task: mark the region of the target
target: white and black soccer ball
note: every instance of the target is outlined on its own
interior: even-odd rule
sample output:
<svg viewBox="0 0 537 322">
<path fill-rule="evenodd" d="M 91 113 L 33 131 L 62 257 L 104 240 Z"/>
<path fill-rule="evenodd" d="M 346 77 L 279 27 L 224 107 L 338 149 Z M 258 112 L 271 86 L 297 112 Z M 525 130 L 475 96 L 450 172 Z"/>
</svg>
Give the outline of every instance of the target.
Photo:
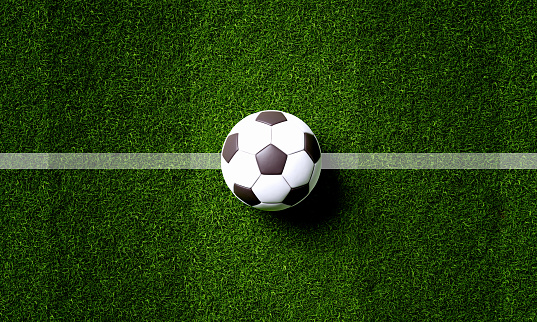
<svg viewBox="0 0 537 322">
<path fill-rule="evenodd" d="M 315 186 L 319 178 L 322 165 L 322 157 L 320 147 L 317 139 L 307 124 L 292 114 L 274 110 L 267 110 L 248 115 L 235 125 L 226 138 L 221 154 L 221 167 L 224 179 L 227 185 L 236 197 L 244 203 L 258 209 L 269 211 L 284 210 L 297 204 L 306 198 Z"/>
</svg>

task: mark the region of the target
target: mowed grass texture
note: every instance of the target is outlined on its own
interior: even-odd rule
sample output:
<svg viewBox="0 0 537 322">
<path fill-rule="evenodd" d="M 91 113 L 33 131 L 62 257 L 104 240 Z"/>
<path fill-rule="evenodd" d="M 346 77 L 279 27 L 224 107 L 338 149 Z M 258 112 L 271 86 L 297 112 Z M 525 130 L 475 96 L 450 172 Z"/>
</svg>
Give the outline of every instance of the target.
<svg viewBox="0 0 537 322">
<path fill-rule="evenodd" d="M 142 153 L 220 153 L 224 139 L 235 123 L 250 113 L 272 108 L 297 115 L 313 129 L 325 153 L 531 153 L 536 151 L 537 66 L 536 53 L 537 10 L 532 2 L 422 2 L 268 1 L 264 2 L 196 1 L 4 1 L 0 6 L 0 152 L 5 153 Z M 536 320 L 537 173 L 533 170 L 324 170 L 313 193 L 298 206 L 278 213 L 262 212 L 240 203 L 227 188 L 219 170 L 0 170 L 0 251 L 3 269 L 0 284 L 0 320 L 99 320 L 208 321 L 441 320 L 445 321 Z"/>
</svg>

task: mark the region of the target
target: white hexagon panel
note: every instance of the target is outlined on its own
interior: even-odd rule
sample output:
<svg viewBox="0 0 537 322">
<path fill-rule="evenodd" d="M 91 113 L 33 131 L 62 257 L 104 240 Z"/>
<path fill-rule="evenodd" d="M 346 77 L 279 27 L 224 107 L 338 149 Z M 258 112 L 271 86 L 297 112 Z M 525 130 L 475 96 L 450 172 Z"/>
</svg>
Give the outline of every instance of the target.
<svg viewBox="0 0 537 322">
<path fill-rule="evenodd" d="M 233 158 L 230 163 L 224 162 L 226 163 L 222 164 L 226 169 L 222 168 L 223 172 L 227 174 L 233 173 L 233 176 L 228 175 L 224 175 L 225 182 L 229 188 L 233 191 L 234 184 L 240 185 L 244 187 L 251 188 L 259 177 L 261 173 L 260 172 L 256 162 L 255 155 L 249 154 L 245 152 L 239 150 L 235 154 Z"/>
<path fill-rule="evenodd" d="M 322 165 L 322 155 L 318 141 L 308 125 L 292 114 L 274 110 L 266 110 L 249 115 L 236 124 L 226 138 L 221 155 L 221 168 L 226 184 L 237 198 L 247 205 L 266 211 L 276 211 L 289 208 L 299 203 L 307 197 L 318 181 Z"/>
<path fill-rule="evenodd" d="M 261 175 L 252 188 L 252 190 L 259 200 L 260 202 L 273 203 L 281 203 L 287 196 L 291 189 L 284 178 L 280 175 Z"/>
<path fill-rule="evenodd" d="M 314 164 L 305 151 L 302 150 L 296 153 L 289 155 L 282 174 L 285 179 L 290 186 L 291 187 L 298 187 L 309 183 L 314 169 Z"/>
<path fill-rule="evenodd" d="M 302 129 L 295 124 L 290 122 L 284 122 L 277 124 L 272 127 L 272 139 L 271 143 L 288 155 L 299 151 L 304 150 L 304 133 Z"/>
<path fill-rule="evenodd" d="M 247 122 L 241 127 L 238 139 L 238 143 L 241 151 L 252 154 L 255 154 L 263 148 L 269 145 L 271 141 L 271 127 L 265 124 L 253 121 L 255 122 Z"/>
</svg>

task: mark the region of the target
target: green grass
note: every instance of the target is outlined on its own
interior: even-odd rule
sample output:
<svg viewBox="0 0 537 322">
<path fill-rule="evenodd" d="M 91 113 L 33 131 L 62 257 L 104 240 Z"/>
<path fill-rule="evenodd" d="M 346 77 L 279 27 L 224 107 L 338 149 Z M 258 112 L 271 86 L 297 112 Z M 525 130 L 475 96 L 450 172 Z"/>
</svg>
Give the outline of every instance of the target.
<svg viewBox="0 0 537 322">
<path fill-rule="evenodd" d="M 216 153 L 234 124 L 248 114 L 271 108 L 294 114 L 311 126 L 325 153 L 531 153 L 537 151 L 537 36 L 537 10 L 532 2 L 423 2 L 267 1 L 262 3 L 217 1 L 7 1 L 0 5 L 0 153 L 138 152 L 179 153 Z M 218 170 L 0 170 L 0 252 L 2 259 L 0 289 L 0 320 L 222 320 L 237 321 L 368 320 L 523 321 L 536 319 L 537 178 L 534 170 L 324 170 L 313 193 L 297 207 L 271 214 L 246 206 L 232 195 Z"/>
</svg>

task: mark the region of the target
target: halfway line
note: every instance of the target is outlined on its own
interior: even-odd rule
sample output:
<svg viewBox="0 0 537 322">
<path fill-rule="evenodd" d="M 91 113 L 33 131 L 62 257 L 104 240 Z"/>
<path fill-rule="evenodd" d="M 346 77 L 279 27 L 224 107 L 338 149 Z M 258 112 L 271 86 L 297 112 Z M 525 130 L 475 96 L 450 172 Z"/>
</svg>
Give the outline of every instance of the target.
<svg viewBox="0 0 537 322">
<path fill-rule="evenodd" d="M 0 153 L 0 169 L 220 169 L 220 153 Z M 537 153 L 322 153 L 322 169 L 481 169 L 537 169 Z"/>
</svg>

